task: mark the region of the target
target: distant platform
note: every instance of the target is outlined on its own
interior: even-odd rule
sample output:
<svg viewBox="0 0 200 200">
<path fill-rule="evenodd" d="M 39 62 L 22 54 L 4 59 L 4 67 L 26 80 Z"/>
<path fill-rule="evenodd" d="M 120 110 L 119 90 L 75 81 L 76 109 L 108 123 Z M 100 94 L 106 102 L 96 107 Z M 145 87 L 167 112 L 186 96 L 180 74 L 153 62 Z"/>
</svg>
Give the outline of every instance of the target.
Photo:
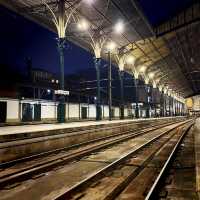
<svg viewBox="0 0 200 200">
<path fill-rule="evenodd" d="M 194 129 L 195 139 L 195 152 L 196 168 L 196 192 L 197 192 L 199 199 L 200 197 L 200 119 L 199 117 L 196 121 Z"/>
<path fill-rule="evenodd" d="M 94 121 L 75 122 L 64 123 L 62 124 L 50 124 L 24 125 L 12 126 L 8 126 L 0 127 L 0 136 L 16 134 L 33 133 L 45 131 L 58 130 L 63 129 L 74 128 L 90 126 L 102 125 L 119 123 L 134 122 L 144 121 L 149 120 L 155 120 L 171 118 L 173 117 L 164 117 L 165 118 L 146 118 L 134 119 L 118 120 L 108 121 L 110 120 Z M 176 117 L 174 117 L 174 118 L 178 118 Z"/>
</svg>

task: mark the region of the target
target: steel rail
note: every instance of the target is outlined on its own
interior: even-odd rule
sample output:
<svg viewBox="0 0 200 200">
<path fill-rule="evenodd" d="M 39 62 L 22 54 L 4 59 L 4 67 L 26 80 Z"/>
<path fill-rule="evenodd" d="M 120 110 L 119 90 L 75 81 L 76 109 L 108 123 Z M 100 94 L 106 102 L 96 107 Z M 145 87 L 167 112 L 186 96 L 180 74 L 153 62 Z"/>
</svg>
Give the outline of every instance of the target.
<svg viewBox="0 0 200 200">
<path fill-rule="evenodd" d="M 191 125 L 186 128 L 184 132 L 181 136 L 176 144 L 167 160 L 164 165 L 162 169 L 154 182 L 154 183 L 150 189 L 145 199 L 145 200 L 149 200 L 154 198 L 153 197 L 158 187 L 158 186 L 166 171 L 169 167 L 169 166 L 172 161 L 174 157 L 176 152 L 177 152 L 178 148 L 182 142 L 182 141 L 190 129 L 193 125 L 194 123 L 191 124 Z"/>
<path fill-rule="evenodd" d="M 41 173 L 47 170 L 49 170 L 60 165 L 66 164 L 67 163 L 73 160 L 79 159 L 85 156 L 101 149 L 107 148 L 110 146 L 112 146 L 121 142 L 124 141 L 137 137 L 152 131 L 156 130 L 161 127 L 160 126 L 149 130 L 144 130 L 139 133 L 135 134 L 136 133 L 121 138 L 110 141 L 109 142 L 94 146 L 94 147 L 84 150 L 68 155 L 64 155 L 52 160 L 53 161 L 47 161 L 39 164 L 34 167 L 32 166 L 26 168 L 16 173 L 11 173 L 7 175 L 0 177 L 0 187 L 4 186 L 10 183 L 10 182 L 21 181 L 36 174 Z M 184 124 L 188 122 L 188 120 L 183 122 L 179 122 L 178 121 L 179 125 L 175 126 L 172 130 L 174 129 L 181 124 Z M 166 125 L 161 126 L 166 128 Z"/>
<path fill-rule="evenodd" d="M 116 128 L 121 127 L 123 126 L 132 124 L 134 122 L 135 125 L 145 122 L 149 122 L 146 120 L 143 120 L 139 121 L 132 121 L 121 123 L 119 121 L 118 125 L 117 123 L 108 124 L 103 124 L 91 125 L 80 127 L 76 127 L 66 128 L 62 129 L 62 128 L 51 130 L 39 131 L 37 132 L 42 132 L 43 135 L 41 136 L 40 134 L 38 137 L 38 134 L 34 136 L 34 135 L 31 137 L 26 137 L 14 139 L 8 140 L 4 139 L 3 141 L 0 141 L 0 147 L 1 149 L 1 144 L 8 142 L 12 142 L 22 140 L 26 140 L 30 139 L 47 137 L 48 135 L 44 134 L 44 132 L 49 131 L 57 131 L 66 130 L 68 131 L 67 134 L 75 134 L 79 133 L 80 134 L 84 134 L 86 131 L 88 134 L 89 130 L 91 132 L 97 130 L 97 126 L 98 128 L 98 130 L 103 130 L 112 129 L 114 125 L 115 127 Z M 62 135 L 59 133 L 55 133 L 57 134 L 50 135 L 53 139 L 53 136 L 58 136 Z M 28 133 L 22 133 L 21 134 L 25 135 Z M 106 127 L 101 127 L 104 126 L 106 125 Z M 61 134 L 64 135 L 65 133 Z M 49 139 L 51 137 L 47 138 Z M 152 121 L 154 121 L 153 119 Z M 117 124 L 117 127 L 116 125 Z"/>
<path fill-rule="evenodd" d="M 15 163 L 19 163 L 24 161 L 28 161 L 31 159 L 37 158 L 55 153 L 59 153 L 59 152 L 64 150 L 64 151 L 73 149 L 74 148 L 81 147 L 81 146 L 107 139 L 123 135 L 128 134 L 133 131 L 133 129 L 128 130 L 130 131 L 125 131 L 107 136 L 98 138 L 93 140 L 90 140 L 86 142 L 82 142 L 78 144 L 76 144 L 66 147 L 56 149 L 40 153 L 25 157 L 1 163 L 0 164 L 0 169 L 14 165 Z M 89 132 L 95 131 L 102 131 L 111 129 L 111 130 L 119 128 L 122 128 L 131 125 L 131 122 L 130 124 L 126 124 L 113 127 L 102 128 L 90 130 Z M 144 127 L 147 128 L 152 128 L 156 127 L 160 125 L 164 125 L 171 124 L 178 122 L 178 121 L 172 123 L 168 121 L 165 122 L 167 123 L 162 123 L 158 122 L 158 124 L 154 125 L 148 125 Z M 79 133 L 80 135 L 86 133 L 88 133 L 88 131 L 84 130 L 83 132 L 75 132 L 72 134 L 77 133 L 75 134 Z M 136 130 L 135 128 L 134 132 L 144 130 L 144 128 L 137 128 Z M 9 147 L 5 147 L 3 148 L 7 148 Z M 64 135 L 69 134 L 67 133 Z M 36 141 L 39 142 L 41 141 Z M 29 143 L 24 143 L 27 144 Z M 24 144 L 19 144 L 22 145 Z M 13 147 L 12 144 L 11 146 Z M 138 124 L 140 124 L 139 122 Z M 70 135 L 66 135 L 68 136 Z"/>
<path fill-rule="evenodd" d="M 145 147 L 158 139 L 164 135 L 176 129 L 176 128 L 181 126 L 191 121 L 191 120 L 184 122 L 174 127 L 169 130 L 165 131 L 160 134 L 156 136 L 150 140 L 139 146 L 138 148 L 131 151 L 124 155 L 120 158 L 108 165 L 96 172 L 92 174 L 88 177 L 76 184 L 67 190 L 67 191 L 60 195 L 55 198 L 55 200 L 63 200 L 70 196 L 71 194 L 79 189 L 84 185 L 88 183 L 94 179 L 100 176 L 108 170 L 109 170 L 118 165 L 126 159 L 130 157 L 133 154 L 137 153 L 137 152 Z"/>
<path fill-rule="evenodd" d="M 148 120 L 134 121 L 130 121 L 122 123 L 123 122 L 108 124 L 100 124 L 82 127 L 78 127 L 78 130 L 74 130 L 72 129 L 77 129 L 77 127 L 67 128 L 63 129 L 47 130 L 46 131 L 58 131 L 65 130 L 69 129 L 70 131 L 66 133 L 59 133 L 48 135 L 43 133 L 44 131 L 37 131 L 42 133 L 43 135 L 35 136 L 31 137 L 25 137 L 17 139 L 11 140 L 13 139 L 9 140 L 4 139 L 4 142 L 0 141 L 0 150 L 2 147 L 5 148 L 7 143 L 8 147 L 9 147 L 9 144 L 12 144 L 13 147 L 12 141 L 13 142 L 18 142 L 22 141 L 22 142 L 26 141 L 30 141 L 30 143 L 36 139 L 38 140 L 36 141 L 40 141 L 40 139 L 45 138 L 46 140 L 55 139 L 71 135 L 72 134 L 81 134 L 79 135 L 86 133 L 93 132 L 97 130 L 99 131 L 102 130 L 116 129 L 121 127 L 128 126 L 134 123 L 134 125 L 139 125 L 142 123 L 156 122 L 155 118 L 154 120 Z M 169 121 L 173 119 L 173 117 L 165 120 L 169 120 Z M 28 133 L 21 133 L 25 135 Z M 181 118 L 184 119 L 184 118 L 185 117 Z M 103 126 L 107 125 L 106 126 L 106 127 Z M 102 126 L 104 127 L 101 127 Z M 73 130 L 70 130 L 71 129 Z"/>
</svg>

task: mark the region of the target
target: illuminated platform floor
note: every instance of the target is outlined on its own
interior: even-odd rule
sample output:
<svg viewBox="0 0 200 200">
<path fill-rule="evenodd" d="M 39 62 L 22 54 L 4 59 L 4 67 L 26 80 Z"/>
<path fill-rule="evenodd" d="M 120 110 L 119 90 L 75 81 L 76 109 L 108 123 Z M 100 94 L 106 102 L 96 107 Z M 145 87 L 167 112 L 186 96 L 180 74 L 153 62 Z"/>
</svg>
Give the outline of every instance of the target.
<svg viewBox="0 0 200 200">
<path fill-rule="evenodd" d="M 195 137 L 195 149 L 196 165 L 196 191 L 199 197 L 200 200 L 200 119 L 199 117 L 196 121 L 194 129 Z"/>
<path fill-rule="evenodd" d="M 61 129 L 72 128 L 88 126 L 95 125 L 113 124 L 116 123 L 129 122 L 149 120 L 155 120 L 162 119 L 162 118 L 143 118 L 139 119 L 135 119 L 119 120 L 107 121 L 109 120 L 100 121 L 96 121 L 78 122 L 73 122 L 61 124 L 46 124 L 30 125 L 12 126 L 10 126 L 0 127 L 0 134 L 1 136 L 6 135 L 16 134 L 25 133 L 32 133 L 37 132 L 54 130 Z M 170 117 L 165 117 L 163 119 L 172 118 Z"/>
</svg>

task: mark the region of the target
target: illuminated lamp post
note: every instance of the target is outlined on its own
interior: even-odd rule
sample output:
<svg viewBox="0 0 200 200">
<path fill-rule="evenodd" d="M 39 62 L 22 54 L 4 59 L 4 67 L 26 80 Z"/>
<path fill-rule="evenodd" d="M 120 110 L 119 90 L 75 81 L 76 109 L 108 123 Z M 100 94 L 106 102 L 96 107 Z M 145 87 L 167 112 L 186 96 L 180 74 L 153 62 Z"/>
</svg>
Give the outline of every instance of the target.
<svg viewBox="0 0 200 200">
<path fill-rule="evenodd" d="M 120 119 L 122 119 L 123 121 L 124 117 L 124 68 L 126 60 L 126 55 L 124 54 L 125 55 L 121 55 L 117 54 L 116 57 L 117 63 L 119 68 L 119 72 L 120 88 Z"/>
<path fill-rule="evenodd" d="M 116 55 L 116 58 L 119 69 L 120 88 L 120 119 L 124 120 L 124 68 L 126 61 L 127 54 L 119 55 L 120 54 Z M 121 20 L 117 22 L 114 27 L 114 33 L 118 34 L 122 34 L 124 31 L 124 24 Z"/>
<path fill-rule="evenodd" d="M 169 116 L 171 116 L 171 91 L 169 89 L 168 93 L 169 105 Z"/>
<path fill-rule="evenodd" d="M 81 1 L 76 1 L 72 7 L 66 11 L 65 6 L 65 0 L 59 0 L 58 3 L 58 12 L 54 12 L 50 6 L 44 1 L 42 1 L 45 6 L 47 7 L 50 12 L 52 16 L 52 20 L 56 27 L 58 36 L 58 50 L 60 58 L 60 90 L 63 91 L 59 96 L 60 96 L 60 101 L 58 107 L 58 122 L 60 123 L 64 123 L 65 121 L 65 97 L 64 93 L 65 85 L 65 80 L 64 75 L 65 77 L 64 70 L 64 52 L 65 48 L 66 36 L 65 36 L 68 25 L 72 17 L 73 19 L 74 17 L 74 13 L 80 4 Z"/>
<path fill-rule="evenodd" d="M 151 73 L 148 75 L 145 74 L 146 68 L 147 67 L 143 66 L 140 68 L 140 71 L 144 79 L 145 85 L 145 89 L 147 96 L 146 102 L 147 100 L 146 109 L 146 118 L 149 118 L 150 116 L 150 104 L 149 100 L 150 102 L 149 95 L 149 82 L 151 77 L 152 79 L 154 75 L 155 74 Z"/>
<path fill-rule="evenodd" d="M 145 84 L 146 98 L 147 98 L 146 101 L 146 118 L 149 118 L 150 116 L 150 100 L 149 96 L 150 90 L 149 81 L 150 83 L 150 78 L 154 78 L 152 77 L 151 77 L 153 73 L 152 73 L 149 75 L 145 74 L 145 72 L 147 68 L 146 66 L 142 66 L 140 69 L 140 73 L 142 74 Z"/>
<path fill-rule="evenodd" d="M 79 20 L 78 27 L 81 31 L 85 31 L 89 36 L 91 40 L 89 43 L 92 48 L 93 51 L 95 56 L 94 57 L 94 63 L 96 71 L 97 85 L 96 105 L 96 120 L 98 121 L 102 119 L 101 104 L 101 94 L 100 75 L 101 57 L 103 46 L 106 40 L 106 38 L 101 32 L 97 31 L 93 31 L 90 29 L 90 25 L 89 22 L 84 19 L 80 19 L 82 20 Z"/>
<path fill-rule="evenodd" d="M 168 87 L 166 86 L 163 91 L 164 91 L 163 95 L 164 105 L 163 103 L 164 111 L 164 117 L 168 116 L 167 115 L 167 108 L 166 110 L 167 106 L 166 95 L 167 95 Z"/>
<path fill-rule="evenodd" d="M 146 114 L 146 118 L 149 118 L 150 116 L 150 106 L 149 91 L 149 78 L 147 77 L 145 77 L 145 88 L 147 95 L 147 101 Z"/>
<path fill-rule="evenodd" d="M 145 82 L 146 86 L 147 94 L 150 92 L 151 94 L 149 83 L 150 79 L 151 80 L 153 88 L 156 88 L 156 83 L 153 79 L 155 76 L 156 75 L 152 72 L 147 75 L 149 76 L 145 76 Z M 150 110 L 151 106 L 150 102 L 151 104 L 150 99 L 148 94 L 147 104 L 146 117 L 149 118 L 150 116 Z M 152 98 L 152 94 L 150 97 Z"/>
<path fill-rule="evenodd" d="M 139 104 L 138 106 L 139 100 L 139 94 L 138 87 L 139 81 L 139 77 L 138 73 L 135 73 L 134 75 L 134 79 L 135 83 L 134 81 L 135 85 L 135 98 L 136 102 L 135 109 L 135 117 L 138 118 L 139 118 Z"/>
<path fill-rule="evenodd" d="M 172 112 L 172 116 L 174 116 L 174 94 L 172 90 L 171 98 L 171 102 Z"/>
<path fill-rule="evenodd" d="M 154 101 L 154 116 L 155 118 L 157 113 L 155 112 L 157 111 L 156 106 L 156 100 L 155 93 L 153 93 L 154 97 L 153 95 L 154 99 L 153 97 Z M 157 86 L 158 80 L 151 81 L 154 83 L 152 83 L 153 87 L 153 90 L 156 90 Z"/>
<path fill-rule="evenodd" d="M 160 117 L 163 117 L 164 115 L 164 108 L 163 103 L 164 105 L 163 94 L 163 86 L 161 85 L 159 85 L 160 97 Z"/>
<path fill-rule="evenodd" d="M 139 96 L 138 88 L 139 78 L 139 74 L 136 69 L 135 62 L 136 61 L 135 56 L 134 58 L 131 54 L 127 59 L 127 64 L 132 65 L 131 67 L 132 71 L 132 73 L 134 81 L 135 97 L 135 118 L 139 118 L 139 104 L 138 106 Z"/>
<path fill-rule="evenodd" d="M 110 42 L 107 44 L 108 56 L 109 63 L 108 72 L 108 94 L 109 98 L 108 96 L 109 102 L 108 100 L 109 108 L 109 119 L 111 122 L 112 118 L 112 58 L 111 60 L 112 53 L 115 49 L 116 48 L 116 44 L 114 42 Z"/>
<path fill-rule="evenodd" d="M 120 119 L 124 119 L 124 63 L 125 65 L 124 60 L 123 58 L 119 58 L 118 67 L 119 65 L 119 71 L 120 87 Z"/>
<path fill-rule="evenodd" d="M 103 47 L 105 43 L 108 38 L 107 36 L 103 34 L 103 32 L 98 30 L 94 30 L 94 28 L 90 29 L 90 25 L 85 19 L 79 21 L 78 26 L 79 29 L 87 32 L 91 40 L 89 43 L 91 46 L 93 50 L 95 56 L 94 61 L 96 71 L 97 81 L 97 94 L 96 113 L 96 120 L 100 120 L 102 119 L 101 112 L 101 105 L 100 100 L 101 96 L 100 89 L 100 69 L 101 55 Z M 111 58 L 110 56 L 109 74 L 109 118 L 111 121 L 112 109 L 112 96 L 111 73 Z M 114 33 L 119 34 L 121 34 L 122 33 L 124 29 L 124 24 L 120 21 L 114 26 Z M 110 52 L 114 47 L 114 43 L 113 43 L 109 45 Z M 110 55 L 111 57 L 111 54 L 109 54 Z"/>
<path fill-rule="evenodd" d="M 174 94 L 172 90 L 171 93 L 171 116 L 174 116 L 174 109 L 173 98 Z"/>
</svg>

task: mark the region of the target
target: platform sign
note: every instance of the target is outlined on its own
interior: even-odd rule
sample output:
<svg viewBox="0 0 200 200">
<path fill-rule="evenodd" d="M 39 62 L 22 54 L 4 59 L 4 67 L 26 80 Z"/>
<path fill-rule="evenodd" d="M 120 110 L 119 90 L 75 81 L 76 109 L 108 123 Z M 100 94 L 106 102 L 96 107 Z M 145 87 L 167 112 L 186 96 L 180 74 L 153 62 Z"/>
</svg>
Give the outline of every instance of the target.
<svg viewBox="0 0 200 200">
<path fill-rule="evenodd" d="M 138 106 L 143 106 L 145 104 L 142 103 L 138 103 Z M 130 105 L 135 106 L 136 106 L 136 103 L 133 103 Z"/>
<path fill-rule="evenodd" d="M 59 90 L 55 90 L 55 94 L 59 95 L 63 95 L 68 96 L 69 95 L 69 91 Z"/>
</svg>

